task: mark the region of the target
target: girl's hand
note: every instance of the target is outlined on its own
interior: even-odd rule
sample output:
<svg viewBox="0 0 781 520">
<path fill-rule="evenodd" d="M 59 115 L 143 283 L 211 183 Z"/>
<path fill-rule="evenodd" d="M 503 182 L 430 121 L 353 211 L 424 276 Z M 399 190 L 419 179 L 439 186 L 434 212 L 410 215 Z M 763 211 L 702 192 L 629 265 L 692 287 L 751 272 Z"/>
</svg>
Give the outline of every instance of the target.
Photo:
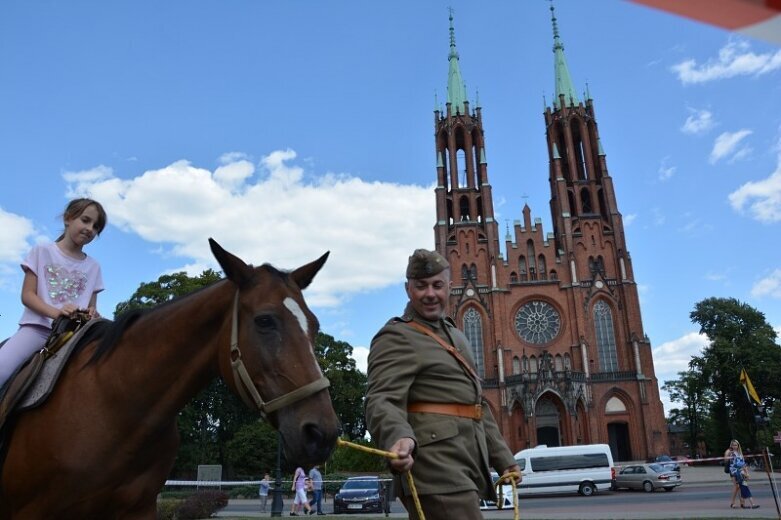
<svg viewBox="0 0 781 520">
<path fill-rule="evenodd" d="M 86 312 L 90 319 L 96 319 L 101 317 L 100 313 L 99 313 L 95 307 L 91 306 L 87 308 L 85 312 Z"/>
<path fill-rule="evenodd" d="M 59 309 L 61 313 L 57 316 L 71 316 L 74 312 L 78 310 L 78 307 L 71 303 L 66 303 L 63 307 Z"/>
</svg>

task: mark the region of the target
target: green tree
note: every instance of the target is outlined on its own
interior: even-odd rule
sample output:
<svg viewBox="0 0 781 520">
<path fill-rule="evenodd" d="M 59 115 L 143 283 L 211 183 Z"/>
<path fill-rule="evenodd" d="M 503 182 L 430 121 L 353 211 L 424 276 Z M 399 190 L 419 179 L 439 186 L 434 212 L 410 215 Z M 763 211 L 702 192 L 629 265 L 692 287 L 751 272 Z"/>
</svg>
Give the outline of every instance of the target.
<svg viewBox="0 0 781 520">
<path fill-rule="evenodd" d="M 781 381 L 776 375 L 781 372 L 781 349 L 776 342 L 776 333 L 766 320 L 764 314 L 750 306 L 733 298 L 709 298 L 697 303 L 689 317 L 700 326 L 700 332 L 706 335 L 710 342 L 701 355 L 693 358 L 690 365 L 700 371 L 704 380 L 708 382 L 714 394 L 711 409 L 713 441 L 725 447 L 731 438 L 740 437 L 745 444 L 753 444 L 752 448 L 757 448 L 757 431 L 754 421 L 754 409 L 747 397 L 739 379 L 741 369 L 746 369 L 765 406 L 771 409 L 775 400 L 781 398 Z"/>
<path fill-rule="evenodd" d="M 384 457 L 345 446 L 337 448 L 332 454 L 327 463 L 328 471 L 335 472 L 347 472 L 351 473 L 360 472 L 369 472 L 376 473 L 388 471 L 387 461 Z M 357 439 L 350 442 L 372 448 L 376 448 L 373 443 L 365 439 Z"/>
<path fill-rule="evenodd" d="M 360 439 L 365 436 L 366 428 L 364 413 L 364 398 L 367 388 L 367 377 L 356 368 L 355 360 L 350 357 L 353 351 L 352 346 L 345 342 L 336 340 L 331 336 L 323 333 L 318 333 L 315 351 L 325 375 L 331 382 L 329 389 L 335 411 L 341 422 L 344 434 L 350 439 Z"/>
<path fill-rule="evenodd" d="M 693 455 L 698 446 L 698 442 L 703 432 L 714 397 L 706 381 L 696 366 L 690 366 L 689 370 L 678 373 L 680 379 L 676 380 L 665 381 L 662 389 L 668 392 L 671 402 L 683 404 L 681 408 L 671 409 L 668 419 L 674 424 L 688 427 L 687 440 Z"/>
<path fill-rule="evenodd" d="M 273 475 L 276 466 L 277 456 L 278 435 L 271 425 L 260 419 L 240 427 L 232 439 L 227 442 L 225 451 L 227 459 L 230 463 L 237 477 L 242 478 L 250 478 L 256 476 L 260 476 L 267 471 Z"/>
<path fill-rule="evenodd" d="M 211 269 L 207 269 L 197 277 L 190 277 L 185 272 L 181 272 L 160 276 L 156 282 L 141 283 L 139 287 L 127 301 L 118 303 L 115 309 L 115 316 L 134 309 L 150 308 L 190 293 L 220 280 L 221 274 Z"/>
</svg>

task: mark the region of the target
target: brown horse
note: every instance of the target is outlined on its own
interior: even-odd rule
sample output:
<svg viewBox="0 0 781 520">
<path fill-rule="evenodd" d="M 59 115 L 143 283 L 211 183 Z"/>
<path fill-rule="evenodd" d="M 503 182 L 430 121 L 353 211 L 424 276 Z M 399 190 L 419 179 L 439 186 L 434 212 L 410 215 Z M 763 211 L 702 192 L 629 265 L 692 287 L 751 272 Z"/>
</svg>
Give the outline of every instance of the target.
<svg viewBox="0 0 781 520">
<path fill-rule="evenodd" d="M 301 291 L 308 286 L 327 259 L 328 254 L 291 272 L 282 272 L 269 265 L 254 268 L 210 240 L 212 250 L 227 278 L 192 294 L 112 324 L 100 341 L 93 340 L 75 353 L 46 404 L 20 414 L 11 434 L 0 480 L 0 518 L 153 519 L 156 515 L 156 497 L 174 464 L 178 443 L 176 415 L 213 378 L 221 376 L 238 395 L 262 414 L 280 431 L 287 459 L 301 465 L 320 463 L 328 457 L 337 439 L 339 425 L 327 391 L 328 381 L 320 370 L 312 347 L 319 323 L 304 302 Z"/>
</svg>

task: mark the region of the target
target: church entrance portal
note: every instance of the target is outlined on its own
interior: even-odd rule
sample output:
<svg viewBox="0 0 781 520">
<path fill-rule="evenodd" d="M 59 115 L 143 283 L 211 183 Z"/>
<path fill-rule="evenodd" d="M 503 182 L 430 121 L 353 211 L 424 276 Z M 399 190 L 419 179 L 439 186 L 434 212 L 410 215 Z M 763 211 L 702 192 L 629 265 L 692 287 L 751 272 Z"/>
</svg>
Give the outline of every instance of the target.
<svg viewBox="0 0 781 520">
<path fill-rule="evenodd" d="M 537 403 L 535 412 L 536 416 L 537 436 L 537 445 L 543 444 L 552 447 L 561 446 L 561 437 L 559 427 L 560 422 L 559 417 L 559 411 L 550 399 L 540 399 Z"/>
<path fill-rule="evenodd" d="M 609 444 L 614 461 L 628 461 L 632 460 L 628 427 L 627 423 L 623 422 L 617 423 L 608 423 L 608 436 Z"/>
</svg>

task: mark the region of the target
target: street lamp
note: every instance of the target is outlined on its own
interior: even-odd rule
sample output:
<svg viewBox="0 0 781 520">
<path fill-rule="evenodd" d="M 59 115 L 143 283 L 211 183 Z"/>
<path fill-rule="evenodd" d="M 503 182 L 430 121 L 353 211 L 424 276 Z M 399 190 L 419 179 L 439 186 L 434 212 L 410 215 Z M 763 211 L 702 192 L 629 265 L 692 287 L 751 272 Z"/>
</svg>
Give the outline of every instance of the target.
<svg viewBox="0 0 781 520">
<path fill-rule="evenodd" d="M 278 517 L 282 516 L 283 507 L 282 490 L 281 458 L 282 452 L 282 437 L 280 432 L 278 432 L 277 460 L 275 484 L 273 491 L 271 517 Z"/>
</svg>

